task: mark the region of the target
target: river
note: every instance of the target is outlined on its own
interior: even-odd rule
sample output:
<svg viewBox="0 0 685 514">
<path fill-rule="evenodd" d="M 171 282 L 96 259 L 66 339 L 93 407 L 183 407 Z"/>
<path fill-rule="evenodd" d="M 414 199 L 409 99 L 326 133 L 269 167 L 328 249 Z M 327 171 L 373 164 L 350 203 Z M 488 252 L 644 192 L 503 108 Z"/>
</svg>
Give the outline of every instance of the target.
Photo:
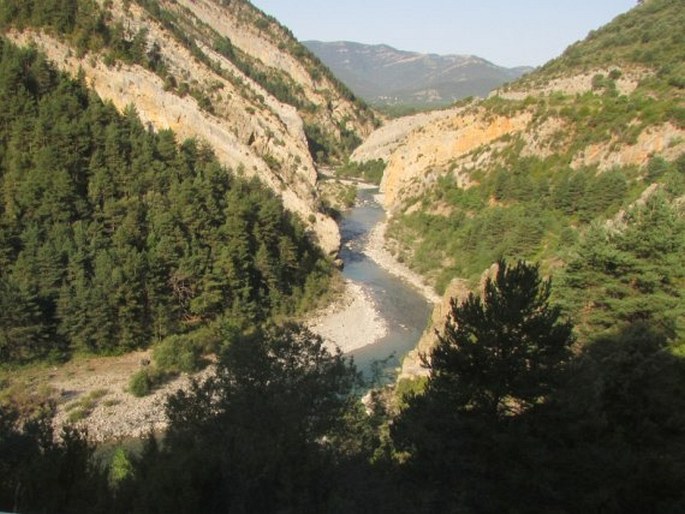
<svg viewBox="0 0 685 514">
<path fill-rule="evenodd" d="M 387 334 L 381 339 L 374 343 L 350 352 L 358 367 L 367 378 L 371 377 L 374 362 L 380 363 L 384 382 L 394 380 L 395 372 L 408 352 L 415 347 L 427 324 L 432 306 L 418 291 L 398 277 L 388 272 L 363 253 L 370 232 L 376 224 L 384 220 L 385 216 L 384 210 L 375 199 L 378 189 L 359 189 L 356 205 L 344 215 L 340 225 L 342 240 L 341 258 L 344 264 L 343 273 L 344 277 L 358 284 L 368 293 L 375 304 L 379 314 L 387 323 Z"/>
</svg>

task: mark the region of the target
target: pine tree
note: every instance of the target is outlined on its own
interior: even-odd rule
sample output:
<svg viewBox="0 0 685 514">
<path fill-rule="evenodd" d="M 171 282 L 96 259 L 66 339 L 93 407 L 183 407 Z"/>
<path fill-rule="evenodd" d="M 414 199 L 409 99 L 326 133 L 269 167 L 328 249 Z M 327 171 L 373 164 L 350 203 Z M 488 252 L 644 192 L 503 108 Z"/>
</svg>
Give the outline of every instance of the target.
<svg viewBox="0 0 685 514">
<path fill-rule="evenodd" d="M 396 445 L 409 453 L 410 468 L 425 486 L 421 493 L 432 503 L 432 511 L 497 511 L 505 506 L 496 503 L 506 497 L 501 493 L 510 485 L 518 459 L 511 456 L 519 450 L 525 453 L 526 443 L 516 432 L 516 420 L 547 400 L 560 382 L 573 340 L 571 325 L 560 320 L 560 308 L 548 304 L 551 282 L 540 278 L 538 267 L 521 262 L 512 267 L 500 259 L 495 278 L 486 281 L 482 298 L 473 294 L 460 304 L 452 299 L 450 316 L 427 363 L 430 373 L 424 393 L 408 398 L 408 404 L 391 428 Z"/>
<path fill-rule="evenodd" d="M 429 362 L 431 374 L 428 391 L 449 395 L 457 407 L 494 417 L 510 415 L 528 408 L 543 400 L 551 390 L 561 367 L 568 357 L 572 338 L 570 325 L 560 321 L 560 308 L 548 304 L 552 282 L 540 279 L 538 267 L 521 262 L 512 267 L 501 259 L 495 279 L 486 280 L 483 298 L 472 294 L 461 304 L 452 299 L 450 317 Z"/>
</svg>

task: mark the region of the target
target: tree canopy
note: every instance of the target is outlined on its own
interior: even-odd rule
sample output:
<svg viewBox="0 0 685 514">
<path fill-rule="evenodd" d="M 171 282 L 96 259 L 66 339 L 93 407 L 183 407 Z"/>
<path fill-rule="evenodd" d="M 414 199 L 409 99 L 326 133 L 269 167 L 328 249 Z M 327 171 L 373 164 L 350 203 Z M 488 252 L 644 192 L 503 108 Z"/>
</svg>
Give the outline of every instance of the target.
<svg viewBox="0 0 685 514">
<path fill-rule="evenodd" d="M 570 357 L 570 347 L 573 341 L 571 324 L 561 320 L 559 307 L 549 304 L 551 281 L 540 278 L 538 267 L 521 261 L 512 266 L 500 259 L 494 278 L 486 279 L 481 297 L 472 293 L 460 304 L 452 300 L 451 313 L 437 344 L 426 361 L 430 373 L 424 392 L 411 397 L 393 426 L 394 438 L 400 449 L 408 452 L 411 468 L 419 475 L 425 474 L 430 485 L 420 494 L 427 501 L 449 511 L 459 505 L 480 505 L 483 497 L 492 497 L 493 506 L 499 504 L 502 489 L 512 485 L 513 480 L 501 466 L 502 460 L 516 452 L 514 420 L 544 403 L 562 382 L 564 367 Z M 492 477 L 501 477 L 501 485 L 496 484 Z M 522 439 L 520 448 L 526 447 Z"/>
<path fill-rule="evenodd" d="M 576 323 L 583 341 L 588 341 L 615 333 L 617 329 L 639 322 L 647 323 L 655 330 L 661 331 L 669 340 L 683 342 L 685 334 L 685 303 L 682 296 L 685 284 L 685 222 L 677 202 L 671 202 L 662 192 L 656 192 L 644 201 L 627 210 L 618 224 L 595 224 L 574 248 L 570 262 L 562 274 L 557 295 L 567 311 L 576 315 Z"/>
<path fill-rule="evenodd" d="M 488 278 L 485 282 L 482 297 L 472 293 L 460 305 L 452 298 L 450 315 L 443 332 L 438 334 L 438 343 L 428 361 L 431 377 L 428 386 L 429 393 L 450 395 L 455 407 L 492 416 L 507 416 L 524 410 L 543 400 L 550 392 L 570 354 L 569 349 L 572 339 L 570 324 L 560 321 L 560 307 L 550 305 L 551 281 L 540 278 L 538 267 L 519 261 L 514 267 L 500 259 L 494 279 Z"/>
<path fill-rule="evenodd" d="M 172 131 L 154 132 L 142 124 L 132 106 L 121 114 L 90 92 L 82 82 L 55 71 L 35 49 L 20 49 L 0 38 L 0 306 L 0 359 L 19 362 L 51 356 L 61 357 L 75 351 L 115 353 L 149 345 L 170 336 L 189 333 L 227 321 L 246 328 L 275 316 L 292 314 L 314 303 L 326 286 L 332 267 L 308 239 L 303 226 L 283 209 L 278 199 L 257 181 L 242 179 L 220 165 L 209 148 L 193 139 L 178 144 Z"/>
<path fill-rule="evenodd" d="M 187 393 L 180 392 L 170 398 L 167 406 L 170 425 L 160 449 L 153 441 L 133 468 L 136 480 L 122 487 L 123 512 L 327 512 L 335 504 L 345 505 L 351 473 L 365 474 L 365 462 L 373 445 L 372 433 L 363 422 L 366 418 L 358 398 L 359 376 L 352 363 L 339 352 L 331 353 L 324 347 L 322 339 L 297 325 L 270 328 L 233 342 L 221 357 L 216 374 Z"/>
</svg>

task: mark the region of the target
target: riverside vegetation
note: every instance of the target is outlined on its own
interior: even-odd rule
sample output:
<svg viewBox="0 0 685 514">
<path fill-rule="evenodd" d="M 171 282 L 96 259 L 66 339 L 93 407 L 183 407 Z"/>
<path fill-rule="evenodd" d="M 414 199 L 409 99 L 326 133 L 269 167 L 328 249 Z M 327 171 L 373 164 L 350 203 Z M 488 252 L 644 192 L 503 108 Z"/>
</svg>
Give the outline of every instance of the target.
<svg viewBox="0 0 685 514">
<path fill-rule="evenodd" d="M 683 391 L 685 368 L 666 332 L 641 319 L 616 324 L 614 330 L 573 352 L 573 327 L 550 300 L 551 282 L 540 277 L 538 266 L 500 261 L 495 276 L 486 281 L 482 296 L 472 294 L 462 303 L 453 302 L 450 318 L 429 363 L 430 373 L 422 393 L 408 394 L 399 413 L 388 412 L 375 394 L 365 408 L 359 399 L 360 381 L 353 364 L 339 353 L 329 354 L 320 338 L 295 325 L 262 329 L 222 345 L 216 375 L 168 398 L 169 427 L 162 441 L 151 435 L 139 453 L 119 447 L 108 465 L 99 460 L 85 433 L 67 427 L 56 441 L 51 427 L 49 406 L 25 420 L 12 407 L 3 406 L 0 428 L 0 507 L 27 512 L 294 512 L 588 512 L 677 512 L 683 508 L 685 445 Z"/>
<path fill-rule="evenodd" d="M 151 434 L 138 452 L 122 444 L 106 458 L 81 429 L 68 426 L 55 434 L 50 402 L 31 406 L 0 401 L 0 509 L 21 512 L 237 512 L 405 513 L 636 512 L 675 513 L 685 510 L 685 364 L 683 360 L 685 267 L 685 158 L 653 155 L 645 165 L 604 170 L 590 166 L 571 168 L 566 144 L 558 156 L 525 156 L 518 137 L 502 140 L 497 168 L 473 170 L 473 187 L 460 190 L 450 177 L 441 178 L 413 212 L 402 211 L 393 223 L 400 242 L 420 234 L 414 251 L 401 254 L 440 285 L 456 274 L 474 279 L 494 262 L 498 265 L 463 302 L 451 301 L 450 315 L 425 363 L 430 374 L 420 383 L 403 384 L 398 398 L 374 390 L 364 404 L 359 397 L 368 389 L 347 357 L 327 351 L 321 339 L 286 318 L 324 294 L 331 267 L 309 243 L 299 223 L 283 212 L 271 193 L 224 170 L 199 141 L 176 142 L 172 132 L 147 130 L 129 108 L 123 115 L 98 99 L 82 81 L 58 74 L 35 49 L 19 49 L 2 40 L 0 64 L 0 168 L 2 175 L 0 348 L 5 363 L 57 359 L 74 352 L 116 352 L 156 343 L 159 369 L 190 370 L 208 349 L 216 354 L 216 373 L 167 400 L 169 427 L 163 436 Z M 664 73 L 649 76 L 627 100 L 643 104 L 636 124 L 681 123 L 682 73 L 682 35 L 660 29 L 684 16 L 679 1 L 650 0 L 572 49 L 541 72 L 563 73 L 565 58 L 602 60 L 598 50 L 616 52 L 612 64 L 638 52 L 641 64 L 653 64 L 646 52 L 657 52 Z M 564 136 L 571 147 L 582 135 L 602 141 L 635 137 L 612 86 L 616 73 L 595 79 L 597 90 L 587 95 L 485 101 L 492 112 L 553 105 L 590 127 Z M 101 390 L 74 405 L 74 419 L 84 415 Z"/>
</svg>

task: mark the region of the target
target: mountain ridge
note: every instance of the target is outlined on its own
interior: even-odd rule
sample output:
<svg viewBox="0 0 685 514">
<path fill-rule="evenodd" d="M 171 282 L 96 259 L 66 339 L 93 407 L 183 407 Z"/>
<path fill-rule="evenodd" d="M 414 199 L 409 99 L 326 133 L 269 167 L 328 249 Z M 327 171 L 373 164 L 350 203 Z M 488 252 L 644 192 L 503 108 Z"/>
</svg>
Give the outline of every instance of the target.
<svg viewBox="0 0 685 514">
<path fill-rule="evenodd" d="M 287 209 L 297 214 L 323 249 L 333 255 L 341 241 L 336 223 L 322 208 L 317 189 L 317 162 L 340 161 L 375 125 L 374 114 L 356 99 L 285 28 L 244 0 L 144 0 L 97 3 L 93 0 L 80 0 L 68 4 L 71 11 L 66 18 L 59 13 L 45 14 L 21 4 L 0 11 L 0 24 L 9 38 L 22 45 L 36 44 L 60 69 L 83 76 L 104 99 L 113 101 L 120 110 L 133 103 L 141 117 L 156 130 L 172 128 L 183 138 L 194 137 L 210 142 L 223 165 L 250 176 L 257 176 L 282 198 Z"/>
<path fill-rule="evenodd" d="M 411 104 L 437 107 L 447 105 L 468 96 L 486 96 L 492 89 L 518 77 L 532 69 L 528 67 L 504 68 L 478 56 L 470 55 L 424 53 L 399 50 L 387 44 L 370 45 L 346 41 L 327 42 L 315 41 L 303 41 L 304 45 L 315 54 L 345 83 L 358 95 L 373 105 Z"/>
</svg>

